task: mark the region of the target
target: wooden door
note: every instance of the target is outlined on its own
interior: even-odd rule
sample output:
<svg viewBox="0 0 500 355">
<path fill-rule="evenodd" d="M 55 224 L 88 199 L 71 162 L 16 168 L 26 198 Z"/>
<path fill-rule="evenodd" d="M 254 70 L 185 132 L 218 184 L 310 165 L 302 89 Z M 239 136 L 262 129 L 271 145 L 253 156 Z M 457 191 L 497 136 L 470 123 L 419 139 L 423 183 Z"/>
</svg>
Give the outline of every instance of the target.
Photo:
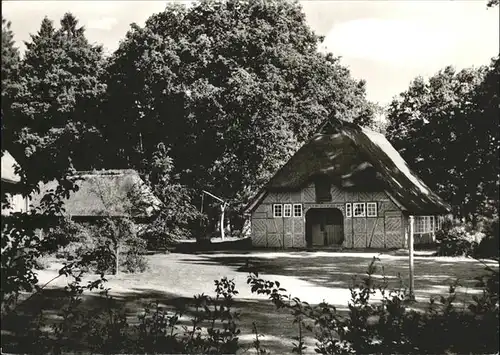
<svg viewBox="0 0 500 355">
<path fill-rule="evenodd" d="M 324 231 L 322 230 L 322 226 L 319 220 L 317 223 L 312 224 L 311 229 L 312 227 L 312 245 L 315 246 L 323 246 L 324 244 Z"/>
<path fill-rule="evenodd" d="M 311 247 L 318 246 L 341 245 L 344 238 L 342 213 L 338 210 L 334 209 L 316 209 L 309 211 L 306 217 L 308 228 L 309 237 Z"/>
</svg>

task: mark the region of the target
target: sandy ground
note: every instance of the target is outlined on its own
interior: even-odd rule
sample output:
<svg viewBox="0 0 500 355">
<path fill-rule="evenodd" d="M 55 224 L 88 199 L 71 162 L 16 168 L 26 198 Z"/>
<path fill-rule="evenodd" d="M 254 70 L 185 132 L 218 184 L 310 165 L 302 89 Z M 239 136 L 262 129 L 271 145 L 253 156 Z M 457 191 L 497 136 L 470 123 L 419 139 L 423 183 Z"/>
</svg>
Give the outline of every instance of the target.
<svg viewBox="0 0 500 355">
<path fill-rule="evenodd" d="M 361 274 L 374 256 L 379 257 L 381 266 L 395 264 L 406 266 L 408 257 L 371 253 L 330 253 L 326 252 L 304 253 L 299 252 L 285 253 L 257 252 L 245 254 L 180 254 L 174 253 L 148 256 L 150 268 L 145 274 L 131 274 L 109 275 L 106 287 L 111 288 L 112 294 L 135 293 L 140 294 L 154 290 L 183 297 L 191 297 L 195 294 L 206 293 L 213 289 L 213 280 L 221 278 L 225 276 L 234 280 L 239 293 L 238 298 L 249 299 L 265 299 L 265 297 L 251 293 L 246 283 L 248 272 L 243 272 L 231 265 L 206 261 L 215 259 L 219 260 L 241 258 L 242 264 L 247 260 L 262 260 L 272 263 L 280 259 L 289 260 L 292 265 L 287 273 L 286 267 L 281 273 L 263 272 L 258 276 L 274 281 L 279 281 L 293 296 L 313 304 L 326 301 L 342 308 L 346 307 L 351 294 L 344 284 L 339 287 L 330 286 L 322 286 L 320 281 L 316 283 L 314 276 L 329 272 L 330 264 L 326 264 L 325 260 L 344 265 L 343 276 Z M 432 289 L 416 289 L 417 300 L 427 301 L 429 294 L 446 293 L 449 284 L 444 281 L 464 277 L 463 270 L 471 271 L 479 273 L 485 265 L 475 260 L 467 258 L 416 256 L 415 279 L 423 281 L 431 277 L 443 279 L 443 284 L 432 285 Z M 49 269 L 38 271 L 39 284 L 43 285 L 57 275 L 57 271 L 63 264 L 54 262 Z M 318 259 L 318 267 L 309 267 L 310 281 L 294 275 L 294 269 L 301 269 L 301 261 L 313 262 Z M 50 287 L 64 287 L 69 281 L 63 276 L 47 285 Z M 463 286 L 458 288 L 458 292 L 479 293 L 478 289 Z M 348 259 L 350 263 L 357 262 L 361 272 L 353 272 L 348 264 L 342 261 Z M 423 270 L 418 263 L 444 266 L 431 270 Z M 487 265 L 498 267 L 498 263 L 491 261 L 483 261 Z M 96 275 L 88 275 L 83 281 L 94 280 Z M 405 278 L 407 270 L 398 270 Z M 389 278 L 394 278 L 396 273 L 392 274 L 386 271 Z"/>
</svg>

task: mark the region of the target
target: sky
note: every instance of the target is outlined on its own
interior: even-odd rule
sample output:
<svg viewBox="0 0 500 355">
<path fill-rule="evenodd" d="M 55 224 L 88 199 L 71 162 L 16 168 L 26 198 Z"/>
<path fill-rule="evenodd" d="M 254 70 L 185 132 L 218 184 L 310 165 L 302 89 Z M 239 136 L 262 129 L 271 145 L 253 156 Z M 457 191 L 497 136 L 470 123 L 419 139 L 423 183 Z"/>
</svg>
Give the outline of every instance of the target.
<svg viewBox="0 0 500 355">
<path fill-rule="evenodd" d="M 394 96 L 406 90 L 412 79 L 419 75 L 428 77 L 450 64 L 458 69 L 489 64 L 491 58 L 499 54 L 499 7 L 486 9 L 487 0 L 420 0 L 416 1 L 406 0 L 349 0 L 308 0 L 301 2 L 308 24 L 316 33 L 326 37 L 319 49 L 341 57 L 341 62 L 348 67 L 354 77 L 366 81 L 368 99 L 383 105 L 388 104 Z M 24 46 L 23 41 L 29 40 L 29 33 L 36 33 L 44 16 L 58 22 L 65 12 L 71 11 L 86 28 L 86 35 L 91 42 L 102 44 L 108 53 L 114 51 L 133 22 L 142 25 L 149 16 L 164 9 L 167 1 L 51 1 L 34 0 L 30 1 L 11 0 L 2 2 L 2 16 L 11 21 L 15 39 L 22 51 Z"/>
</svg>

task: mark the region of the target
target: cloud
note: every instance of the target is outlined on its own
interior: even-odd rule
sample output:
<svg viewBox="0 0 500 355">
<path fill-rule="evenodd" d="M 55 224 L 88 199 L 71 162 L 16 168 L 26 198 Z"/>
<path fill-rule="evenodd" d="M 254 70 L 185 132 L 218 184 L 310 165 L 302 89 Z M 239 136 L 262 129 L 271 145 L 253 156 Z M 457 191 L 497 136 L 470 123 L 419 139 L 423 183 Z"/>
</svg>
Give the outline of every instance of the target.
<svg viewBox="0 0 500 355">
<path fill-rule="evenodd" d="M 323 44 L 325 49 L 339 55 L 360 59 L 367 59 L 399 65 L 417 64 L 441 56 L 454 47 L 459 39 L 455 36 L 451 28 L 443 26 L 426 26 L 417 20 L 381 19 L 369 18 L 350 21 L 333 26 L 327 35 Z"/>
<path fill-rule="evenodd" d="M 483 9 L 484 13 L 479 13 L 477 17 L 465 14 L 451 14 L 447 17 L 429 16 L 418 16 L 402 18 L 369 18 L 357 19 L 337 24 L 332 27 L 325 37 L 322 49 L 347 58 L 362 59 L 403 67 L 424 68 L 430 65 L 434 68 L 450 65 L 461 67 L 488 63 L 490 58 L 498 54 L 498 19 L 490 18 L 491 14 Z"/>
<path fill-rule="evenodd" d="M 103 18 L 89 20 L 87 23 L 86 28 L 91 29 L 104 30 L 108 31 L 112 29 L 118 22 L 117 18 L 111 17 L 101 17 Z"/>
</svg>

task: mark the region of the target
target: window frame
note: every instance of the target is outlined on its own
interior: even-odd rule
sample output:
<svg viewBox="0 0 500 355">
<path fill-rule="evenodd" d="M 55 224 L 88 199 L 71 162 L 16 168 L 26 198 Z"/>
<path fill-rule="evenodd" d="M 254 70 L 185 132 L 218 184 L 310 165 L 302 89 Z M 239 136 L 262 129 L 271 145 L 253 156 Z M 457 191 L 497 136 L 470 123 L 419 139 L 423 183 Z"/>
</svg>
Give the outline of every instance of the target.
<svg viewBox="0 0 500 355">
<path fill-rule="evenodd" d="M 292 204 L 283 204 L 282 215 L 284 218 L 288 218 L 292 217 Z M 288 211 L 288 216 L 287 213 L 287 209 Z"/>
<path fill-rule="evenodd" d="M 303 208 L 302 204 L 293 204 L 292 209 L 294 219 L 295 218 L 299 218 L 303 217 Z M 300 207 L 300 215 L 297 215 L 296 212 L 296 208 L 297 206 Z"/>
<path fill-rule="evenodd" d="M 281 204 L 273 204 L 273 218 L 282 218 L 283 216 L 283 205 Z M 278 216 L 277 211 L 277 207 L 279 207 L 280 214 Z"/>
<path fill-rule="evenodd" d="M 346 203 L 345 206 L 345 210 L 346 218 L 352 218 L 353 214 L 352 204 L 350 203 Z"/>
<path fill-rule="evenodd" d="M 366 217 L 366 203 L 364 202 L 356 202 L 358 203 L 353 203 L 353 209 L 352 207 L 353 213 L 353 217 L 358 218 Z M 357 215 L 356 212 L 356 207 L 359 206 L 363 206 L 363 213 L 361 215 Z"/>
<path fill-rule="evenodd" d="M 377 202 L 367 202 L 366 205 L 366 216 L 369 217 L 378 217 L 378 206 Z M 370 205 L 375 207 L 375 212 L 374 214 L 370 214 L 369 211 L 369 207 Z"/>
</svg>

